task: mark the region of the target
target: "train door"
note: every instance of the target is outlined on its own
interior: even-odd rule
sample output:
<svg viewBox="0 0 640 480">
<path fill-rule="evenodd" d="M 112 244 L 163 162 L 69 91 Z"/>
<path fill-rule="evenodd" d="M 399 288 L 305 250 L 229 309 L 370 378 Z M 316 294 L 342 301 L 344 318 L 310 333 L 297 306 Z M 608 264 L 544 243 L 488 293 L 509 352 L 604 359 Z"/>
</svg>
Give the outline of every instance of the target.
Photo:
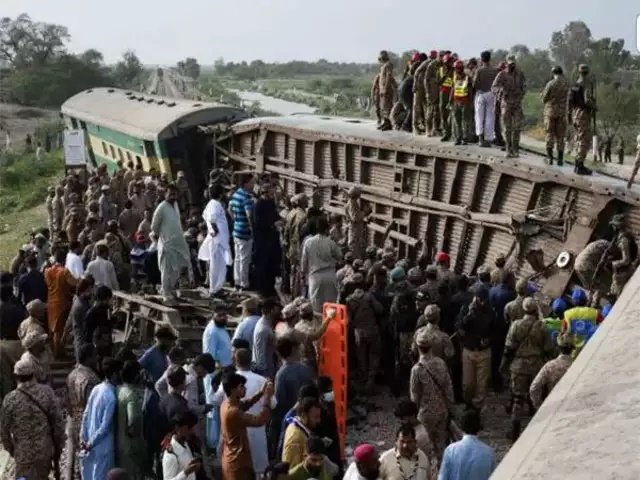
<svg viewBox="0 0 640 480">
<path fill-rule="evenodd" d="M 146 171 L 153 169 L 158 170 L 159 164 L 155 147 L 154 142 L 145 140 L 144 145 L 145 154 L 149 165 L 144 165 Z"/>
</svg>

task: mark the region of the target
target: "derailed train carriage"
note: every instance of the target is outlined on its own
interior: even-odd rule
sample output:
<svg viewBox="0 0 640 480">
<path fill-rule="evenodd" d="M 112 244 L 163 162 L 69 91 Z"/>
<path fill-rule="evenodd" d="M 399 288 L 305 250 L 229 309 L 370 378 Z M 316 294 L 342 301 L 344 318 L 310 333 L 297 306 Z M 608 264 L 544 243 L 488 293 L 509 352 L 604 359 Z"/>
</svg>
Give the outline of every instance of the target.
<svg viewBox="0 0 640 480">
<path fill-rule="evenodd" d="M 640 234 L 640 194 L 637 187 L 627 191 L 622 180 L 600 175 L 585 177 L 574 175 L 570 167 L 548 167 L 538 155 L 524 154 L 518 159 L 505 159 L 499 151 L 470 146 L 458 147 L 402 132 L 378 132 L 371 121 L 309 115 L 293 115 L 286 117 L 259 118 L 242 121 L 232 126 L 230 136 L 218 146 L 219 158 L 228 158 L 231 170 L 247 169 L 278 174 L 288 195 L 305 192 L 313 197 L 315 204 L 331 212 L 342 213 L 346 198 L 344 191 L 353 185 L 361 186 L 362 197 L 372 208 L 371 221 L 368 225 L 369 242 L 380 246 L 387 238 L 394 243 L 402 256 L 414 257 L 418 254 L 445 250 L 451 255 L 453 268 L 458 272 L 474 273 L 480 265 L 492 264 L 499 255 L 507 255 L 509 265 L 520 275 L 535 278 L 549 297 L 562 294 L 572 281 L 572 260 L 593 239 L 613 236 L 608 223 L 614 213 L 626 213 L 631 231 Z M 567 251 L 569 260 L 562 269 L 556 265 L 557 257 Z"/>
</svg>

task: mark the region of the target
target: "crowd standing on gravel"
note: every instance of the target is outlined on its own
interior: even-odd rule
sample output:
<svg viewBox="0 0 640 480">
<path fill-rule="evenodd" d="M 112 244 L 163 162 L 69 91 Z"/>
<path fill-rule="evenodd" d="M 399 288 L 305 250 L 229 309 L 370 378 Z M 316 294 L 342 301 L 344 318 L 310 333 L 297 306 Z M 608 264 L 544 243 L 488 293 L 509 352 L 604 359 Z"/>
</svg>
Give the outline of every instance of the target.
<svg viewBox="0 0 640 480">
<path fill-rule="evenodd" d="M 453 272 L 448 252 L 402 259 L 389 241 L 378 247 L 367 245 L 367 224 L 372 213 L 356 186 L 347 191 L 344 215 L 328 215 L 303 193 L 286 198 L 276 176 L 243 175 L 234 187 L 221 180 L 220 171 L 211 172 L 204 208 L 195 204 L 181 171 L 173 184 L 164 174 L 130 163 L 109 174 L 105 165 L 86 176 L 73 172 L 48 191 L 48 227 L 35 231 L 0 278 L 0 439 L 16 463 L 15 476 L 45 480 L 51 471 L 68 479 L 132 478 L 249 480 L 253 478 L 411 480 L 488 478 L 496 464 L 494 451 L 477 437 L 488 387 L 500 392 L 509 380 L 511 427 L 505 434 L 515 442 L 525 417 L 534 413 L 602 322 L 630 276 L 637 259 L 637 247 L 620 215 L 611 220 L 617 236 L 605 245 L 606 253 L 584 255 L 581 266 L 599 270 L 603 261 L 614 270 L 613 285 L 590 296 L 581 287 L 547 305 L 540 302 L 535 284 L 513 274 L 511 258 L 497 257 L 494 265 L 480 267 L 473 278 Z M 190 360 L 171 326 L 157 327 L 154 344 L 141 354 L 114 346 L 110 305 L 114 291 L 158 294 L 167 305 L 175 304 L 177 287 L 206 285 L 214 311 L 202 337 L 202 354 Z M 395 415 L 401 422 L 393 449 L 378 453 L 375 440 L 356 446 L 348 469 L 341 451 L 331 379 L 318 374 L 318 343 L 334 318 L 320 315 L 325 302 L 344 303 L 349 315 L 348 428 L 367 422 L 370 396 L 383 392 L 396 398 Z M 50 386 L 52 366 L 72 344 L 76 366 L 67 379 L 66 403 L 62 406 Z M 241 320 L 232 337 L 227 331 L 230 291 L 224 284 L 259 292 L 243 302 Z M 463 413 L 456 418 L 454 404 L 464 404 Z"/>
</svg>

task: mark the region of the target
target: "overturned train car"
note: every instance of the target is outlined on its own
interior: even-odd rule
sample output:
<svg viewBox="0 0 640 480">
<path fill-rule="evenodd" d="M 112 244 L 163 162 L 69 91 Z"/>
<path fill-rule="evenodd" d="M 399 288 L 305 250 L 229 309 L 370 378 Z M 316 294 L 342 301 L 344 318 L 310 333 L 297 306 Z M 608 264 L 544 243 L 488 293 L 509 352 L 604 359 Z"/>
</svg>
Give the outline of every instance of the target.
<svg viewBox="0 0 640 480">
<path fill-rule="evenodd" d="M 627 213 L 630 230 L 635 234 L 640 233 L 640 192 L 637 187 L 627 191 L 622 180 L 595 174 L 591 178 L 573 175 L 571 166 L 549 167 L 539 155 L 525 154 L 518 159 L 504 159 L 500 151 L 473 146 L 457 147 L 442 144 L 435 139 L 398 132 L 378 132 L 371 121 L 308 115 L 294 115 L 286 117 L 259 118 L 242 121 L 232 126 L 230 135 L 219 142 L 217 158 L 234 170 L 250 170 L 278 174 L 287 195 L 304 192 L 313 197 L 313 203 L 329 212 L 343 214 L 346 198 L 345 191 L 353 185 L 360 186 L 363 200 L 373 209 L 368 227 L 369 243 L 381 246 L 386 239 L 392 241 L 402 255 L 413 257 L 421 253 L 431 254 L 438 250 L 448 251 L 456 272 L 474 273 L 480 265 L 492 265 L 498 255 L 505 255 L 509 266 L 519 274 L 536 280 L 548 296 L 560 295 L 572 283 L 572 260 L 592 239 L 612 237 L 608 221 L 614 213 Z M 562 252 L 569 260 L 562 269 L 555 264 Z"/>
</svg>

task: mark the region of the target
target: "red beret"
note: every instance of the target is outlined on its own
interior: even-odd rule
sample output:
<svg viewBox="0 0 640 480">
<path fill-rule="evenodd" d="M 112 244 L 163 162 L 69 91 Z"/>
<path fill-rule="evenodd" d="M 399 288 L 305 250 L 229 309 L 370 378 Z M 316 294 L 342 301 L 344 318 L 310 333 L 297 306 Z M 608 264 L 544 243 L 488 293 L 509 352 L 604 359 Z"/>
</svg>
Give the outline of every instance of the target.
<svg viewBox="0 0 640 480">
<path fill-rule="evenodd" d="M 378 456 L 377 455 L 375 447 L 369 444 L 360 444 L 354 451 L 354 458 L 357 463 L 362 463 L 370 461 Z"/>
<path fill-rule="evenodd" d="M 449 256 L 446 252 L 441 251 L 437 253 L 435 257 L 436 262 L 448 262 L 450 261 L 450 257 Z"/>
</svg>

